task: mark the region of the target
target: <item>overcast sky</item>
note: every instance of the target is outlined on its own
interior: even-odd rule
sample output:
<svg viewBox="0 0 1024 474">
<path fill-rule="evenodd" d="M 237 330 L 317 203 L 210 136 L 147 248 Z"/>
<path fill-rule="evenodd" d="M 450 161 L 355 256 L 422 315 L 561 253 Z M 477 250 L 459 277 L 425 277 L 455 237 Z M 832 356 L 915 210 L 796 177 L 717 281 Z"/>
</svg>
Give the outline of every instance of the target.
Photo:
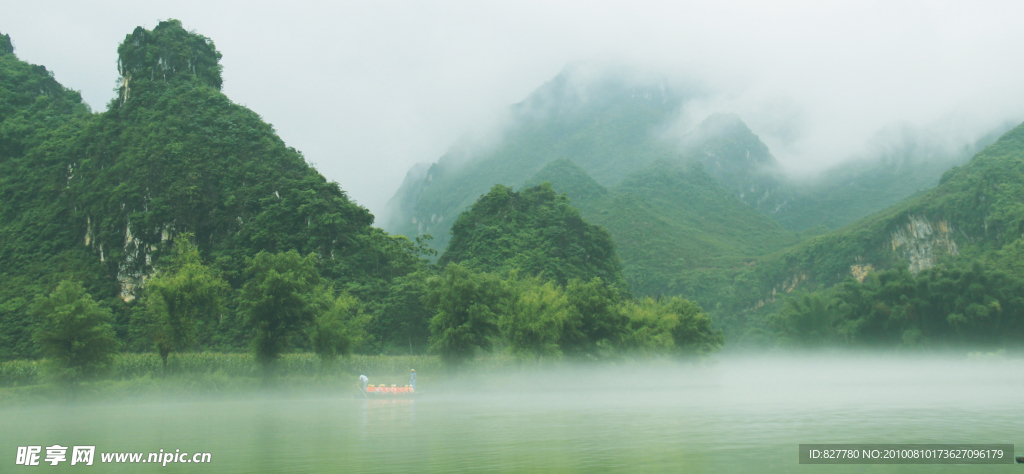
<svg viewBox="0 0 1024 474">
<path fill-rule="evenodd" d="M 1004 121 L 1024 118 L 1024 2 L 819 2 L 704 2 L 698 5 L 669 2 L 434 1 L 284 2 L 153 1 L 108 2 L 0 0 L 0 33 L 10 33 L 20 59 L 49 67 L 63 85 L 79 91 L 96 112 L 115 95 L 117 46 L 137 25 L 152 29 L 160 19 L 177 18 L 189 29 L 211 38 L 223 55 L 224 92 L 274 125 L 280 136 L 360 203 L 379 216 L 412 163 L 435 161 L 464 132 L 494 119 L 554 75 L 569 61 L 614 61 L 677 77 L 697 79 L 717 93 L 714 97 L 691 106 L 681 115 L 684 123 L 717 111 L 738 113 L 765 140 L 782 163 L 793 170 L 815 170 L 855 154 L 880 128 L 903 121 L 918 127 L 944 126 L 954 141 L 976 136 Z"/>
</svg>

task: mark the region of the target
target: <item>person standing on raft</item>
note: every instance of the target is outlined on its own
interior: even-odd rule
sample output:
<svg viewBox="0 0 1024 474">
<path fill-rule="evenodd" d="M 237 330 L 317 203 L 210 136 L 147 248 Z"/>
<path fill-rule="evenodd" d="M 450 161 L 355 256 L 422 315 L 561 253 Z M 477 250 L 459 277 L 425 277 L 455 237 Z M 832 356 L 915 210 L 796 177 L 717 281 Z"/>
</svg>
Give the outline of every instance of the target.
<svg viewBox="0 0 1024 474">
<path fill-rule="evenodd" d="M 410 382 L 409 387 L 414 393 L 415 389 L 416 377 L 416 373 L 414 369 L 411 369 L 410 374 Z"/>
<path fill-rule="evenodd" d="M 365 393 L 367 388 L 368 380 L 368 378 L 364 375 L 360 375 L 358 385 L 361 391 Z"/>
</svg>

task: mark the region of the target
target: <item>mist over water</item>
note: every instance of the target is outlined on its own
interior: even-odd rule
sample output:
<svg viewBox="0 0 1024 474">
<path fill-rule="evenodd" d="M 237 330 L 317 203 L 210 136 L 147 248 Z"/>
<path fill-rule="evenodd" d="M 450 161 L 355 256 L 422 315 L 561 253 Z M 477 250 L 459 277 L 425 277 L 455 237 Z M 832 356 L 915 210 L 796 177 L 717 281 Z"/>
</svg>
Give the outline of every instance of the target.
<svg viewBox="0 0 1024 474">
<path fill-rule="evenodd" d="M 614 366 L 559 367 L 456 376 L 421 374 L 419 398 L 385 400 L 354 398 L 355 391 L 172 401 L 2 407 L 2 448 L 7 454 L 24 445 L 97 445 L 97 452 L 178 450 L 213 453 L 211 465 L 103 464 L 104 472 L 318 472 L 335 471 L 364 472 L 492 470 L 501 471 L 563 471 L 846 472 L 869 470 L 863 466 L 799 466 L 797 456 L 798 443 L 1023 443 L 1021 425 L 1022 359 L 997 356 L 967 357 L 963 354 L 898 355 L 888 354 L 816 354 L 724 355 L 694 365 L 660 362 Z M 933 472 L 935 465 L 880 465 L 869 468 L 874 472 Z M 1010 466 L 956 466 L 956 472 L 993 472 Z"/>
</svg>

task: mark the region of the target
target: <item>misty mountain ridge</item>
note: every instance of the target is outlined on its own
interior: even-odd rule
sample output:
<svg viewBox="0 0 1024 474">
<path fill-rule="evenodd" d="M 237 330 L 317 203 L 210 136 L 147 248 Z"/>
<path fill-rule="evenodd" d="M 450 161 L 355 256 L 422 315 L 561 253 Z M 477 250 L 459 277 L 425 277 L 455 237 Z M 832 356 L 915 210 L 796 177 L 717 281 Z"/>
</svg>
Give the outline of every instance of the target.
<svg viewBox="0 0 1024 474">
<path fill-rule="evenodd" d="M 403 235 L 433 234 L 435 248 L 444 249 L 452 220 L 494 184 L 521 185 L 548 163 L 560 159 L 570 159 L 602 186 L 616 186 L 624 177 L 656 161 L 703 164 L 704 170 L 742 201 L 768 215 L 788 229 L 799 232 L 815 227 L 834 229 L 893 204 L 915 192 L 934 186 L 944 170 L 965 160 L 987 142 L 982 141 L 953 156 L 945 149 L 930 149 L 926 138 L 900 130 L 901 135 L 881 137 L 871 159 L 846 161 L 813 179 L 789 178 L 758 136 L 735 114 L 712 114 L 683 134 L 669 130 L 682 107 L 702 94 L 668 86 L 666 81 L 629 79 L 629 74 L 612 74 L 609 70 L 580 63 L 569 66 L 508 111 L 508 126 L 485 148 L 459 142 L 435 163 L 415 165 L 389 203 L 385 229 Z"/>
<path fill-rule="evenodd" d="M 565 193 L 586 221 L 605 228 L 616 245 L 625 279 L 635 295 L 685 295 L 711 311 L 735 338 L 762 323 L 746 321 L 745 317 L 776 307 L 778 296 L 809 285 L 829 285 L 905 263 L 917 270 L 935 265 L 948 243 L 945 239 L 919 241 L 918 233 L 948 235 L 946 223 L 919 216 L 905 217 L 906 222 L 881 224 L 876 214 L 935 187 L 950 168 L 963 164 L 1001 135 L 1002 127 L 970 144 L 955 144 L 954 134 L 898 125 L 881 130 L 863 155 L 850 158 L 812 178 L 789 176 L 757 135 L 736 114 L 711 114 L 683 134 L 671 127 L 690 97 L 663 86 L 640 86 L 610 77 L 586 76 L 595 86 L 589 89 L 566 70 L 511 110 L 523 112 L 497 143 L 485 151 L 461 155 L 463 166 L 446 156 L 434 164 L 414 167 L 392 202 L 400 212 L 391 215 L 389 231 L 406 234 L 433 233 L 438 248 L 446 247 L 450 220 L 496 183 L 530 188 L 548 181 L 556 192 Z M 860 229 L 828 232 L 845 227 Z"/>
<path fill-rule="evenodd" d="M 786 179 L 777 161 L 763 142 L 749 128 L 737 114 L 716 113 L 707 117 L 694 129 L 677 140 L 677 146 L 688 160 L 700 162 L 706 171 L 717 179 L 719 183 L 749 205 L 769 214 L 777 213 L 787 205 L 788 197 L 779 193 Z"/>
<path fill-rule="evenodd" d="M 933 130 L 912 127 L 907 124 L 896 124 L 879 131 L 871 142 L 865 155 L 848 159 L 813 177 L 789 178 L 788 187 L 790 194 L 789 208 L 772 216 L 788 229 L 799 231 L 818 226 L 836 229 L 897 203 L 910 196 L 935 187 L 944 173 L 955 166 L 962 165 L 1013 127 L 1013 122 L 1000 125 L 985 135 L 969 143 L 951 143 L 948 138 Z"/>
<path fill-rule="evenodd" d="M 791 231 L 835 229 L 896 203 L 912 194 L 934 187 L 944 171 L 967 160 L 1011 126 L 1006 123 L 972 143 L 954 143 L 960 134 L 943 132 L 944 127 L 918 128 L 899 123 L 879 130 L 864 155 L 851 157 L 813 177 L 790 177 L 757 135 L 735 114 L 713 113 L 684 133 L 672 130 L 675 120 L 690 101 L 706 96 L 696 85 L 687 90 L 636 72 L 575 62 L 509 110 L 508 126 L 489 145 L 482 147 L 457 143 L 435 163 L 415 165 L 389 203 L 385 228 L 406 235 L 429 233 L 436 237 L 435 247 L 443 249 L 453 217 L 494 184 L 515 185 L 524 182 L 547 162 L 567 158 L 580 166 L 602 186 L 613 186 L 626 176 L 658 160 L 686 163 L 698 162 L 725 187 L 747 204 L 767 214 Z"/>
<path fill-rule="evenodd" d="M 435 236 L 437 248 L 444 248 L 452 219 L 494 184 L 520 185 L 552 160 L 570 159 L 603 186 L 615 185 L 626 176 L 658 160 L 686 162 L 701 161 L 715 174 L 731 184 L 737 194 L 743 193 L 753 203 L 764 202 L 764 192 L 774 190 L 774 159 L 756 136 L 735 116 L 712 116 L 677 143 L 660 138 L 683 104 L 698 95 L 669 87 L 664 83 L 645 83 L 607 74 L 597 74 L 574 64 L 510 109 L 510 124 L 496 144 L 470 156 L 458 145 L 424 171 L 420 165 L 408 174 L 398 193 L 389 201 L 387 227 L 392 232 L 408 235 L 428 233 Z"/>
</svg>

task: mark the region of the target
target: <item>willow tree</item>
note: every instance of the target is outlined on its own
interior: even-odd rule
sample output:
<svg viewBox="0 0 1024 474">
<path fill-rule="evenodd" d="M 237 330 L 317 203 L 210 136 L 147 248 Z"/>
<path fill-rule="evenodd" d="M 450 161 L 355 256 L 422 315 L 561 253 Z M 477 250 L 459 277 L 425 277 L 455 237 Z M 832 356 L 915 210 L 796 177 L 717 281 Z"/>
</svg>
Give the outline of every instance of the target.
<svg viewBox="0 0 1024 474">
<path fill-rule="evenodd" d="M 225 281 L 218 276 L 213 269 L 203 265 L 197 246 L 193 243 L 191 234 L 183 234 L 176 241 L 173 252 L 165 266 L 158 266 L 154 277 L 148 281 L 145 292 L 145 312 L 149 335 L 162 359 L 164 375 L 166 374 L 168 356 L 173 351 L 186 348 L 194 341 L 197 325 L 204 320 L 212 322 L 214 316 L 224 312 L 223 297 L 230 289 Z"/>
</svg>

